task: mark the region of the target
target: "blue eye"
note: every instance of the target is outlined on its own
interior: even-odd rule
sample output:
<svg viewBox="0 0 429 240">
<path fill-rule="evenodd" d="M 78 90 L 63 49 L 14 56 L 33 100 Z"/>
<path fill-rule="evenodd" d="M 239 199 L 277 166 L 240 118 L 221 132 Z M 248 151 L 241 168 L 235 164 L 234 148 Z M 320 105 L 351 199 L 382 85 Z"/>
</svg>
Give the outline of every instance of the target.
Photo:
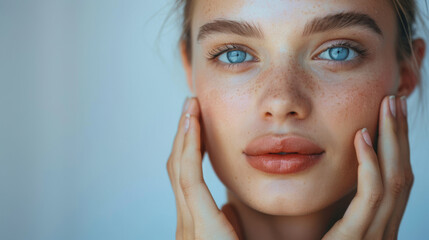
<svg viewBox="0 0 429 240">
<path fill-rule="evenodd" d="M 247 61 L 251 61 L 255 58 L 249 54 L 243 51 L 239 50 L 232 50 L 234 51 L 230 51 L 220 54 L 218 58 L 218 60 L 228 64 L 234 64 L 241 63 Z"/>
<path fill-rule="evenodd" d="M 353 59 L 358 56 L 357 52 L 350 48 L 346 47 L 331 47 L 333 48 L 329 48 L 323 52 L 318 56 L 319 58 L 324 59 L 336 61 L 348 61 Z"/>
</svg>

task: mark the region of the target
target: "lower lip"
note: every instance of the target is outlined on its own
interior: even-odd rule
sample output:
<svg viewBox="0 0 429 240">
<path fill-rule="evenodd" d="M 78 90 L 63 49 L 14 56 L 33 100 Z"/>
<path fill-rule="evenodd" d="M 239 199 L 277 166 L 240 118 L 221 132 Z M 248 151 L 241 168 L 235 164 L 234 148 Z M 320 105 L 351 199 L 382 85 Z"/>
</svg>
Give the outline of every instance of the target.
<svg viewBox="0 0 429 240">
<path fill-rule="evenodd" d="M 316 164 L 323 157 L 323 153 L 311 155 L 295 154 L 288 154 L 284 155 L 276 154 L 269 154 L 253 156 L 246 155 L 247 160 L 252 167 L 261 171 L 272 174 L 289 174 L 299 172 L 304 170 Z"/>
</svg>

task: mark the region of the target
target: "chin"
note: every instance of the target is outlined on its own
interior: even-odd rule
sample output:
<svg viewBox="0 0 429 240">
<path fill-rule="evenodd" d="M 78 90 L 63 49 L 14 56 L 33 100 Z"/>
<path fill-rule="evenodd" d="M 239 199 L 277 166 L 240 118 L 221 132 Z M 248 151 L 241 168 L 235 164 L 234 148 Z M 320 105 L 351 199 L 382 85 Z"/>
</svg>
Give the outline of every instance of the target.
<svg viewBox="0 0 429 240">
<path fill-rule="evenodd" d="M 350 192 L 340 194 L 339 193 L 340 197 L 336 196 L 337 194 L 320 196 L 311 196 L 311 197 L 287 194 L 277 195 L 273 195 L 265 197 L 259 197 L 256 199 L 245 199 L 244 203 L 249 207 L 261 213 L 270 215 L 283 216 L 303 216 L 320 212 L 331 207 L 338 208 L 339 210 L 338 204 L 344 200 L 347 201 Z"/>
<path fill-rule="evenodd" d="M 286 179 L 268 179 L 253 177 L 254 178 L 244 177 L 245 181 L 238 180 L 232 184 L 228 184 L 220 179 L 240 202 L 261 213 L 270 215 L 287 216 L 302 216 L 321 211 L 330 207 L 336 208 L 340 202 L 347 201 L 348 197 L 356 188 L 356 182 L 351 180 L 343 182 L 340 186 L 337 181 L 331 181 L 334 179 L 325 178 L 325 181 L 315 181 L 305 178 L 284 180 Z M 309 184 L 316 182 L 319 184 Z"/>
<path fill-rule="evenodd" d="M 314 194 L 309 195 L 304 192 L 291 192 L 287 193 L 271 192 L 264 191 L 260 193 L 251 194 L 257 197 L 245 197 L 243 202 L 248 206 L 259 212 L 266 214 L 272 215 L 295 216 L 300 216 L 305 215 L 319 211 L 331 204 L 335 202 L 337 199 L 330 198 L 327 194 L 318 196 L 314 196 Z"/>
</svg>

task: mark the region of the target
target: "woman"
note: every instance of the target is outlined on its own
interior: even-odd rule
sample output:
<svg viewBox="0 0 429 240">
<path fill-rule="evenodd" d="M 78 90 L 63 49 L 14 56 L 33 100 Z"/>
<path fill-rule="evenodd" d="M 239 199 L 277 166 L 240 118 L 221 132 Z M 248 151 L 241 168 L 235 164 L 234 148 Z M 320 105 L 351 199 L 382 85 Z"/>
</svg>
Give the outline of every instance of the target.
<svg viewBox="0 0 429 240">
<path fill-rule="evenodd" d="M 314 1 L 267 1 L 261 0 L 205 1 L 182 1 L 184 9 L 183 35 L 181 41 L 182 58 L 186 72 L 188 85 L 195 97 L 186 101 L 167 167 L 176 199 L 178 221 L 176 239 L 395 239 L 413 182 L 413 176 L 409 155 L 406 97 L 414 91 L 420 80 L 420 68 L 425 50 L 425 42 L 421 39 L 412 39 L 415 19 L 415 2 L 410 0 Z M 206 150 L 216 173 L 227 189 L 228 203 L 219 211 L 203 179 L 201 161 Z"/>
</svg>

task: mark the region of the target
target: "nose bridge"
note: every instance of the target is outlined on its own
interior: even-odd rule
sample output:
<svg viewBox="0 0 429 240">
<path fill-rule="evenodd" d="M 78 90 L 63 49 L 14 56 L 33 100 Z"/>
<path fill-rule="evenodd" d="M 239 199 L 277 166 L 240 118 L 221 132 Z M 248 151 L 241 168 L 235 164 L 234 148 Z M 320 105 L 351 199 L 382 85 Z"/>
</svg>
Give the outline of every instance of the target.
<svg viewBox="0 0 429 240">
<path fill-rule="evenodd" d="M 263 80 L 265 86 L 262 95 L 261 115 L 265 120 L 278 121 L 283 121 L 287 118 L 304 119 L 310 114 L 311 110 L 311 90 L 312 92 L 311 76 L 305 72 L 302 66 L 295 60 L 290 58 L 286 61 L 284 58 L 282 62 L 271 66 L 267 71 Z"/>
<path fill-rule="evenodd" d="M 301 73 L 300 69 L 298 65 L 295 61 L 292 60 L 288 61 L 283 61 L 283 63 L 275 65 L 272 69 L 271 76 L 269 80 L 270 83 L 267 86 L 268 91 L 274 93 L 279 97 L 285 93 L 286 91 L 292 93 L 299 90 L 301 84 L 298 80 Z"/>
</svg>

